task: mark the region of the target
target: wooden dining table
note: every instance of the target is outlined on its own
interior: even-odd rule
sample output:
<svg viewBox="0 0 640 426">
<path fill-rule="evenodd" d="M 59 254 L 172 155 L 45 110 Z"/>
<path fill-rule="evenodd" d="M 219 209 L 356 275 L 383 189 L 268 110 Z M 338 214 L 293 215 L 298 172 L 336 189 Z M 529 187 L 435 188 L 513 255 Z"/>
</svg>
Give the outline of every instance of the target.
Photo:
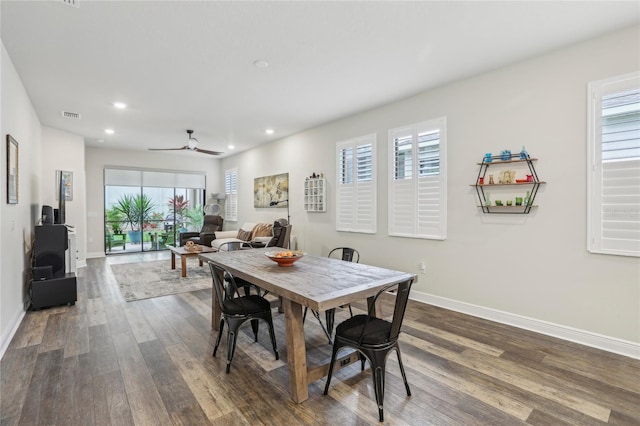
<svg viewBox="0 0 640 426">
<path fill-rule="evenodd" d="M 289 267 L 281 267 L 265 255 L 266 250 L 271 252 L 274 248 L 267 248 L 200 254 L 200 259 L 222 267 L 236 277 L 241 278 L 281 297 L 285 318 L 285 325 L 290 396 L 293 401 L 300 403 L 309 398 L 309 384 L 327 375 L 329 364 L 308 368 L 307 362 L 303 322 L 303 306 L 318 312 L 366 299 L 371 303 L 375 295 L 385 286 L 417 279 L 416 275 L 409 273 L 358 263 L 354 263 L 330 258 L 306 255 Z M 218 330 L 221 312 L 213 291 L 212 312 L 212 329 Z M 355 352 L 336 359 L 334 369 L 351 364 L 359 358 Z"/>
</svg>

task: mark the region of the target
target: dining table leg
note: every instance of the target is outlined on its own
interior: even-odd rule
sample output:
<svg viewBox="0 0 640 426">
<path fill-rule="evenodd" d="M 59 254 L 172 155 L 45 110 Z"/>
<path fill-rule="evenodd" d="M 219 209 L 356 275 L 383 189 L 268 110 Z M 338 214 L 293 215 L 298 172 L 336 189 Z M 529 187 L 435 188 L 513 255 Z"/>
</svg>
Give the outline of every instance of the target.
<svg viewBox="0 0 640 426">
<path fill-rule="evenodd" d="M 290 396 L 295 403 L 301 403 L 309 398 L 308 386 L 306 351 L 302 318 L 303 306 L 284 297 L 282 300 L 285 317 L 285 324 L 289 378 Z"/>
<path fill-rule="evenodd" d="M 212 289 L 212 317 L 211 321 L 212 329 L 218 332 L 219 328 L 220 321 L 222 314 L 221 309 L 217 299 L 217 294 L 215 290 L 216 289 Z M 222 271 L 223 270 L 219 270 L 214 273 L 218 274 L 218 279 L 222 282 L 224 282 L 224 275 Z"/>
</svg>

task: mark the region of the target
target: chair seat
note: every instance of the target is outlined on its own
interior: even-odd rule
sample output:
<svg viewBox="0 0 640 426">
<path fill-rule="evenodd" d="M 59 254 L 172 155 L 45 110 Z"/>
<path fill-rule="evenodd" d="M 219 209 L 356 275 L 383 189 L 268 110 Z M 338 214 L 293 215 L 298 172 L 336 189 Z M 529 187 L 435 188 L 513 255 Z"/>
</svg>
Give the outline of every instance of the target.
<svg viewBox="0 0 640 426">
<path fill-rule="evenodd" d="M 231 299 L 224 300 L 223 304 L 225 308 L 224 311 L 229 315 L 238 315 L 243 316 L 245 312 L 238 300 L 241 299 L 247 314 L 251 315 L 252 314 L 271 310 L 270 302 L 262 297 L 257 295 L 249 295 Z"/>
<path fill-rule="evenodd" d="M 387 343 L 392 324 L 388 321 L 373 317 L 370 317 L 365 332 L 362 337 L 362 344 L 375 345 Z M 356 315 L 342 322 L 336 329 L 336 336 L 357 343 L 365 326 L 368 315 Z"/>
</svg>

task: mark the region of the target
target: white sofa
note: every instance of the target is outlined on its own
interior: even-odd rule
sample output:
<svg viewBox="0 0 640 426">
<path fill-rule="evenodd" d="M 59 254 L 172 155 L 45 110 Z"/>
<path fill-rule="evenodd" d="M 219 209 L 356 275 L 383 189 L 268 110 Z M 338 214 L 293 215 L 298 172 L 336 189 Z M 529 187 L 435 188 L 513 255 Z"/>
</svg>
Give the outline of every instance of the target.
<svg viewBox="0 0 640 426">
<path fill-rule="evenodd" d="M 272 225 L 264 223 L 250 223 L 248 222 L 243 224 L 239 230 L 221 231 L 215 231 L 215 238 L 211 243 L 211 247 L 218 249 L 225 243 L 240 243 L 255 242 L 267 244 L 272 239 Z M 228 245 L 222 248 L 224 250 Z"/>
</svg>

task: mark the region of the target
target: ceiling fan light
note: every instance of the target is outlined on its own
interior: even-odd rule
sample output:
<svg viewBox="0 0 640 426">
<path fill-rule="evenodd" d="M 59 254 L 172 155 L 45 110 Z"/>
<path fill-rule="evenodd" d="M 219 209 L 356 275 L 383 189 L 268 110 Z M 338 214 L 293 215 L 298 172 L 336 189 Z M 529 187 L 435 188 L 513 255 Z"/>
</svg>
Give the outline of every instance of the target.
<svg viewBox="0 0 640 426">
<path fill-rule="evenodd" d="M 190 150 L 194 150 L 197 146 L 198 142 L 196 138 L 190 138 L 188 142 L 188 147 Z"/>
</svg>

